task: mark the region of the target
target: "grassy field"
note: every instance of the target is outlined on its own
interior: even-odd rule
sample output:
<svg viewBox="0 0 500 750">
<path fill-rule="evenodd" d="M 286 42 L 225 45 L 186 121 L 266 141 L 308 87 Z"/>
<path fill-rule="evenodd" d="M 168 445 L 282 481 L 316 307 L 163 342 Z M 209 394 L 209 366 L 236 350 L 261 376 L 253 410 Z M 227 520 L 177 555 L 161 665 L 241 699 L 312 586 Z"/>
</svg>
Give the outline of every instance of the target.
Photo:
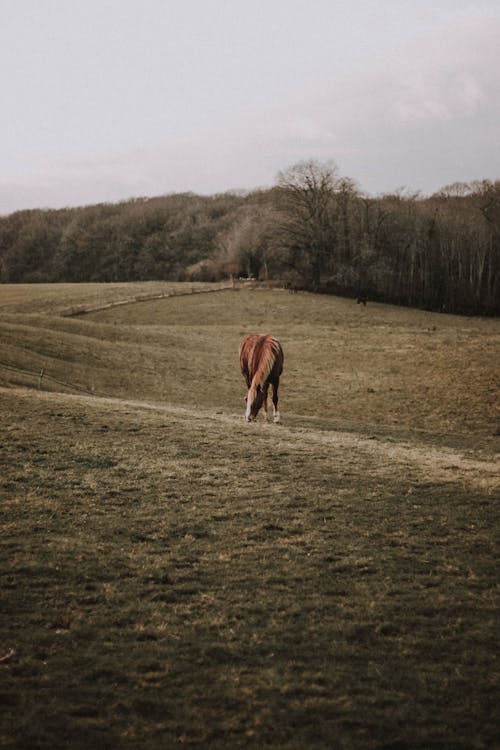
<svg viewBox="0 0 500 750">
<path fill-rule="evenodd" d="M 498 746 L 498 550 L 500 321 L 454 317 L 328 297 L 263 290 L 231 290 L 199 295 L 173 284 L 0 286 L 1 517 L 0 747 L 11 748 L 221 748 L 486 749 Z M 237 366 L 240 337 L 252 330 L 277 334 L 286 354 L 280 393 L 283 425 L 243 424 L 245 386 Z M 109 307 L 105 305 L 159 294 L 176 296 Z"/>
</svg>

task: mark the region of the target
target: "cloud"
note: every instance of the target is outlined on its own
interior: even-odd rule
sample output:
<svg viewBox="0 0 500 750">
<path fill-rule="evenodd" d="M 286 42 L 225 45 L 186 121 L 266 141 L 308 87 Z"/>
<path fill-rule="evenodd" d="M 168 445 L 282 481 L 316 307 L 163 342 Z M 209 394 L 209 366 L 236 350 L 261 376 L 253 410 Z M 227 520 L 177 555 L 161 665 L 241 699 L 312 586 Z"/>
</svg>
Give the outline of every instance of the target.
<svg viewBox="0 0 500 750">
<path fill-rule="evenodd" d="M 371 66 L 348 73 L 323 74 L 313 91 L 298 91 L 295 97 L 273 104 L 239 120 L 227 120 L 189 137 L 172 139 L 148 148 L 136 148 L 75 161 L 70 159 L 49 162 L 25 179 L 0 183 L 0 212 L 8 212 L 22 206 L 57 206 L 119 200 L 134 196 L 186 191 L 212 193 L 232 189 L 273 185 L 277 172 L 302 159 L 335 160 L 343 174 L 356 180 L 362 188 L 374 194 L 404 186 L 429 193 L 450 182 L 500 176 L 500 97 L 500 68 L 497 61 L 500 38 L 500 21 L 481 19 L 463 22 L 420 39 L 395 54 L 374 61 Z"/>
<path fill-rule="evenodd" d="M 371 69 L 325 81 L 313 94 L 276 116 L 274 130 L 281 133 L 282 152 L 331 158 L 337 161 L 343 173 L 355 178 L 360 185 L 371 192 L 387 191 L 403 185 L 430 193 L 450 181 L 499 176 L 500 170 L 500 149 L 498 125 L 500 118 L 500 69 L 496 60 L 500 36 L 500 22 L 476 22 L 451 27 L 446 34 L 418 40 L 415 44 Z M 283 126 L 288 117 L 291 124 L 298 122 L 306 111 L 309 123 L 307 133 L 313 138 L 304 138 L 298 129 Z M 271 125 L 267 122 L 263 132 L 270 131 Z"/>
<path fill-rule="evenodd" d="M 413 122 L 450 121 L 457 117 L 472 116 L 479 112 L 482 105 L 486 103 L 485 87 L 481 80 L 482 76 L 476 72 L 464 70 L 457 72 L 443 72 L 439 75 L 420 75 L 416 78 L 405 81 L 404 89 L 391 108 L 397 120 L 403 123 Z"/>
</svg>

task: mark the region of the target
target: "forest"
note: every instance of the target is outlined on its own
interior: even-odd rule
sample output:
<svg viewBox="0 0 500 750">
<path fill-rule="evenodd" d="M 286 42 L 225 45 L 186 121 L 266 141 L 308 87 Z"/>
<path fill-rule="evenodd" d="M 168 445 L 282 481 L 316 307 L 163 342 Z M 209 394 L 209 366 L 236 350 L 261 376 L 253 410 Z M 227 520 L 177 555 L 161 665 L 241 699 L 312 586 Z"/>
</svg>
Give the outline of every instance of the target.
<svg viewBox="0 0 500 750">
<path fill-rule="evenodd" d="M 351 179 L 341 176 L 334 163 L 300 162 L 279 173 L 274 187 L 250 192 L 230 192 L 209 196 L 184 193 L 73 208 L 23 210 L 0 218 L 0 283 L 82 282 L 107 282 L 157 280 L 192 280 L 209 281 L 243 277 L 278 283 L 291 289 L 302 289 L 459 314 L 499 315 L 500 311 L 500 181 L 487 180 L 449 185 L 429 197 L 404 191 L 374 197 L 365 195 Z"/>
</svg>

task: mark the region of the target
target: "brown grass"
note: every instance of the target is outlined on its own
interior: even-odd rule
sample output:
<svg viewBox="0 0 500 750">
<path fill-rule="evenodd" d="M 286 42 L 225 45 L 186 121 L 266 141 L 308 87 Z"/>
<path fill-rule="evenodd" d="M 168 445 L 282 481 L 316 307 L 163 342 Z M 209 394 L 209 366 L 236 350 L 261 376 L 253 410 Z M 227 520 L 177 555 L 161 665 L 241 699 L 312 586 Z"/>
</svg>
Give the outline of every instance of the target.
<svg viewBox="0 0 500 750">
<path fill-rule="evenodd" d="M 499 321 L 456 318 L 374 305 L 361 309 L 351 301 L 279 292 L 226 292 L 130 305 L 73 319 L 59 317 L 61 297 L 52 289 L 52 301 L 29 313 L 24 299 L 5 309 L 0 326 L 3 362 L 1 467 L 2 529 L 1 701 L 0 746 L 12 748 L 164 748 L 188 746 L 219 748 L 491 748 L 497 738 L 497 493 L 499 485 L 495 348 L 499 333 Z M 239 338 L 248 330 L 269 330 L 281 338 L 285 351 L 282 402 L 283 426 L 242 424 L 244 383 L 236 367 Z M 43 366 L 42 390 L 35 387 Z"/>
</svg>

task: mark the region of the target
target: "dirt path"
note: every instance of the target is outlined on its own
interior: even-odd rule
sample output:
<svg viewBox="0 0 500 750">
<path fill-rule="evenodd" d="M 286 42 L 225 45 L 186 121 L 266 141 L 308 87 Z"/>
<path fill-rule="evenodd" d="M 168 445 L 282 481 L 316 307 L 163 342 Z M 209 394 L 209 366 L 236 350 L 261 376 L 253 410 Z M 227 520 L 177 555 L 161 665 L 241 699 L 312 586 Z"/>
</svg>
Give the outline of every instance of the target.
<svg viewBox="0 0 500 750">
<path fill-rule="evenodd" d="M 239 428 L 262 438 L 270 437 L 282 447 L 300 445 L 303 452 L 311 453 L 320 448 L 342 453 L 338 460 L 345 464 L 369 463 L 372 476 L 383 477 L 398 471 L 404 475 L 410 472 L 418 474 L 421 480 L 431 482 L 462 483 L 480 488 L 487 493 L 500 492 L 500 460 L 496 460 L 494 456 L 482 457 L 472 454 L 470 450 L 451 449 L 447 447 L 423 444 L 416 438 L 402 440 L 399 436 L 382 437 L 371 434 L 364 435 L 344 430 L 324 430 L 284 425 L 277 426 L 263 422 L 248 425 L 243 423 L 243 416 L 209 409 L 191 408 L 168 404 L 156 404 L 134 400 L 40 391 L 18 388 L 0 388 L 0 394 L 4 392 L 25 399 L 37 399 L 69 405 L 73 403 L 100 410 L 112 408 L 118 412 L 127 409 L 133 409 L 139 412 L 153 412 L 182 419 L 197 420 L 226 428 Z"/>
<path fill-rule="evenodd" d="M 203 294 L 219 292 L 234 288 L 234 284 L 230 283 L 222 283 L 219 287 L 206 289 L 196 288 L 192 288 L 184 292 L 174 291 L 152 294 L 144 294 L 104 303 L 82 307 L 82 306 L 61 312 L 61 317 L 77 317 L 96 312 L 122 306 L 174 297 L 185 296 L 190 296 L 193 294 Z"/>
</svg>

